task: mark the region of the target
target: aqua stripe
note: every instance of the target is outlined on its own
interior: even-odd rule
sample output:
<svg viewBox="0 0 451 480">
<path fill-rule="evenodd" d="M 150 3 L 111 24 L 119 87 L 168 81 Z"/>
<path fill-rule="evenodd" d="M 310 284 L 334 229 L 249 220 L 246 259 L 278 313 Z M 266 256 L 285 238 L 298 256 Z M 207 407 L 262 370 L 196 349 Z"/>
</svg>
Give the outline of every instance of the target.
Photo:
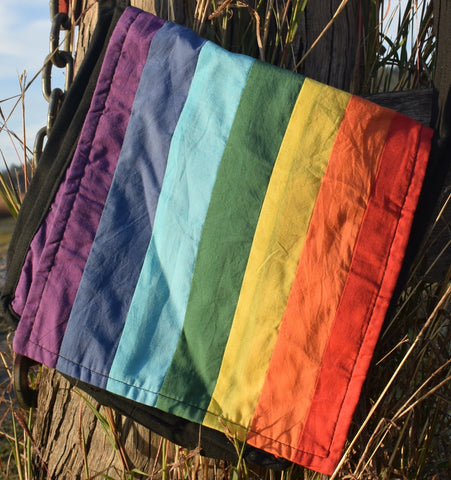
<svg viewBox="0 0 451 480">
<path fill-rule="evenodd" d="M 208 41 L 202 48 L 189 94 L 171 143 L 167 168 L 157 209 L 153 233 L 131 304 L 123 333 L 110 373 L 109 390 L 149 405 L 154 405 L 162 383 L 172 360 L 183 324 L 198 246 L 218 168 L 249 71 L 254 60 L 243 56 L 233 55 Z"/>
<path fill-rule="evenodd" d="M 199 248 L 183 330 L 173 361 L 163 384 L 157 407 L 201 424 L 215 386 L 236 306 L 256 226 L 272 170 L 294 106 L 303 82 L 303 77 L 256 61 L 251 70 L 231 132 L 218 173 Z"/>
</svg>

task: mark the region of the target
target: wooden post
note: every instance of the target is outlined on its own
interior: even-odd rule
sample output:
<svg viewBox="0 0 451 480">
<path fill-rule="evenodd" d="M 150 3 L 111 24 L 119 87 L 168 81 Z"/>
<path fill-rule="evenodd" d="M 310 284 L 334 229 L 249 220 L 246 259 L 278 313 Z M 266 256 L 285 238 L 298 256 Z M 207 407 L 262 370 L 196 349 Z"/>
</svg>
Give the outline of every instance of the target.
<svg viewBox="0 0 451 480">
<path fill-rule="evenodd" d="M 350 91 L 358 51 L 360 1 L 350 0 L 329 29 L 306 58 L 301 69 L 303 74 L 316 80 L 343 90 Z M 307 3 L 303 28 L 301 35 L 302 50 L 306 52 L 321 33 L 341 4 L 341 0 L 321 0 Z"/>
</svg>

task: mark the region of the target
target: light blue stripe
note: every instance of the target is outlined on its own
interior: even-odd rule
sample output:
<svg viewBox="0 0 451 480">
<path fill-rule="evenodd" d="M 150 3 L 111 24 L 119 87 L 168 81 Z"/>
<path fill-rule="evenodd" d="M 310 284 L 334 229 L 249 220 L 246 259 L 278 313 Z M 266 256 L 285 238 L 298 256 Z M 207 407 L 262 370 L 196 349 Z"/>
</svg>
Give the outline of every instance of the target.
<svg viewBox="0 0 451 480">
<path fill-rule="evenodd" d="M 248 57 L 229 53 L 208 41 L 201 50 L 189 94 L 172 139 L 166 172 L 157 209 L 153 233 L 129 311 L 125 326 L 111 370 L 107 388 L 113 392 L 149 405 L 155 405 L 159 391 L 174 354 L 183 325 L 197 251 L 212 191 L 225 146 L 253 60 Z"/>
</svg>

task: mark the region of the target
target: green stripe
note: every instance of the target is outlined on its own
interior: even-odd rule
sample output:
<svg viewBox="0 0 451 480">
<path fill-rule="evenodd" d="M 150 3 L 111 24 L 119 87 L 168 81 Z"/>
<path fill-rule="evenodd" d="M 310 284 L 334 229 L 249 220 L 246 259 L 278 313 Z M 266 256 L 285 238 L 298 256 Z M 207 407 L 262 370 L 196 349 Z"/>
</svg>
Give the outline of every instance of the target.
<svg viewBox="0 0 451 480">
<path fill-rule="evenodd" d="M 199 423 L 202 422 L 216 383 L 231 325 L 239 296 L 242 281 L 259 215 L 275 161 L 295 103 L 303 82 L 303 77 L 257 61 L 252 66 L 224 152 L 213 191 L 199 247 L 183 329 L 171 365 L 163 383 L 156 407 Z"/>
</svg>

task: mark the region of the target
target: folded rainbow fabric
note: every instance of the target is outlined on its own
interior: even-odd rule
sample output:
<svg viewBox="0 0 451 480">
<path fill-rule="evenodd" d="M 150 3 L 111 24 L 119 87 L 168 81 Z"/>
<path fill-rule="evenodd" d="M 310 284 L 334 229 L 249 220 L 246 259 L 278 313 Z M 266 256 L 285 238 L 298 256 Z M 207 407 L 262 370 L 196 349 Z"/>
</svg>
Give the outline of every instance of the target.
<svg viewBox="0 0 451 480">
<path fill-rule="evenodd" d="M 413 120 L 349 94 L 245 56 L 229 53 L 189 30 L 130 7 L 123 14 L 110 41 L 94 96 L 73 158 L 47 216 L 32 241 L 15 294 L 13 308 L 21 318 L 14 340 L 15 351 L 92 385 L 220 431 L 228 430 L 247 444 L 324 473 L 331 473 L 338 463 L 383 320 L 399 274 L 429 154 L 431 131 Z"/>
</svg>

